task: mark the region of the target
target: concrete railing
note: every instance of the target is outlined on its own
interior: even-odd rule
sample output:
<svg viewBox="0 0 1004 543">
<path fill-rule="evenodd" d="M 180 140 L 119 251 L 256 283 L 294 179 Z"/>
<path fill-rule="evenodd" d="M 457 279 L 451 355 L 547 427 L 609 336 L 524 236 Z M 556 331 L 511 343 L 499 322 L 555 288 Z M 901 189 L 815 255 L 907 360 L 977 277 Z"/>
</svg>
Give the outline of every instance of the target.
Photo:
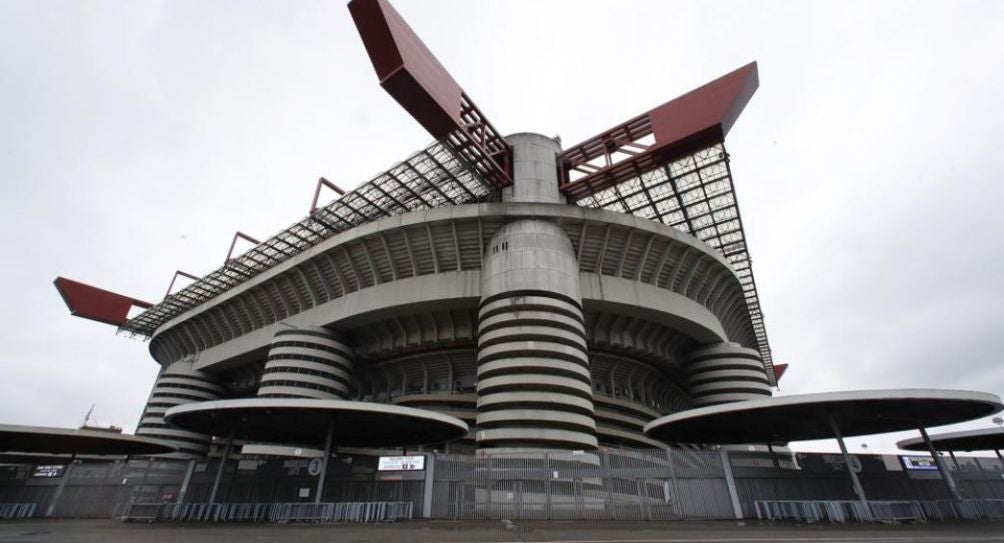
<svg viewBox="0 0 1004 543">
<path fill-rule="evenodd" d="M 156 503 L 129 503 L 121 517 L 122 521 L 145 521 L 150 522 L 167 521 L 212 522 L 270 522 L 277 523 L 300 522 L 381 522 L 412 519 L 413 504 L 409 502 L 361 502 L 339 503 L 219 503 L 213 504 L 199 503 L 181 504 Z"/>
<path fill-rule="evenodd" d="M 8 520 L 29 518 L 33 516 L 37 505 L 33 503 L 5 503 L 0 505 L 0 520 Z"/>
<path fill-rule="evenodd" d="M 858 501 L 844 500 L 754 500 L 754 508 L 759 520 L 792 520 L 804 522 L 829 522 L 844 523 L 850 521 L 858 522 L 877 521 L 899 521 L 908 520 L 921 521 L 925 520 L 924 510 L 917 501 L 869 501 L 867 506 Z"/>
</svg>

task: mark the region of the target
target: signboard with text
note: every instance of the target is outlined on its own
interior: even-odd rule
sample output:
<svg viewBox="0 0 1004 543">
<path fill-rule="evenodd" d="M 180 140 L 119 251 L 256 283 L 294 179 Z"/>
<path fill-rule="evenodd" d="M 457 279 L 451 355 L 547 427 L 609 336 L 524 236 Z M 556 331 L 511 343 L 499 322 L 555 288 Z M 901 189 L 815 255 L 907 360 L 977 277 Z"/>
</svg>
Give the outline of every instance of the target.
<svg viewBox="0 0 1004 543">
<path fill-rule="evenodd" d="M 425 455 L 415 455 L 413 456 L 380 456 L 377 469 L 379 471 L 420 471 L 425 469 Z"/>
<path fill-rule="evenodd" d="M 31 477 L 36 478 L 58 478 L 63 476 L 66 468 L 66 465 L 37 465 L 32 473 Z"/>
<path fill-rule="evenodd" d="M 933 471 L 937 471 L 938 469 L 936 462 L 932 457 L 922 456 L 904 456 L 900 458 L 906 470 Z"/>
</svg>

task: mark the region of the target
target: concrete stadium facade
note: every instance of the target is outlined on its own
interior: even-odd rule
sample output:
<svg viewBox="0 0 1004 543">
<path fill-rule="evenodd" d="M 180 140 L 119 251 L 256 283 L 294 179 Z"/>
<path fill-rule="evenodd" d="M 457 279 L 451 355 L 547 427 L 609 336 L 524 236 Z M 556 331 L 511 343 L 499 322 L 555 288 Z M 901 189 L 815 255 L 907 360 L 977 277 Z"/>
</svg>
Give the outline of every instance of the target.
<svg viewBox="0 0 1004 543">
<path fill-rule="evenodd" d="M 471 426 L 468 435 L 454 443 L 429 445 L 433 449 L 515 451 L 550 449 L 588 450 L 603 446 L 651 448 L 667 446 L 644 435 L 642 428 L 657 417 L 695 407 L 770 396 L 771 386 L 741 280 L 723 253 L 681 230 L 639 216 L 567 203 L 558 189 L 558 141 L 538 134 L 515 134 L 505 139 L 513 151 L 513 186 L 501 190 L 501 201 L 437 207 L 388 216 L 344 230 L 160 325 L 151 339 L 150 352 L 162 368 L 136 434 L 175 441 L 184 456 L 205 455 L 212 437 L 170 428 L 162 418 L 167 408 L 184 403 L 243 397 L 346 399 L 422 408 L 459 418 Z"/>
</svg>

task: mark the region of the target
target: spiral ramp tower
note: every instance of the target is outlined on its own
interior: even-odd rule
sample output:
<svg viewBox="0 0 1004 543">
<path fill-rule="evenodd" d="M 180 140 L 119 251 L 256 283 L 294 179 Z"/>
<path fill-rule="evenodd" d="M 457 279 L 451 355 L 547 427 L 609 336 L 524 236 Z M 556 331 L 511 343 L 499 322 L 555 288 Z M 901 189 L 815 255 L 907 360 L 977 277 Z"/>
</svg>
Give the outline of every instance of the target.
<svg viewBox="0 0 1004 543">
<path fill-rule="evenodd" d="M 302 328 L 276 331 L 271 343 L 257 393 L 258 397 L 269 398 L 347 399 L 349 391 L 353 356 L 352 349 L 337 339 L 333 333 L 323 328 Z"/>
<path fill-rule="evenodd" d="M 758 352 L 734 343 L 722 343 L 701 348 L 690 353 L 687 357 L 687 386 L 695 408 L 724 403 L 759 399 L 772 396 L 768 378 Z"/>
<path fill-rule="evenodd" d="M 216 382 L 213 376 L 205 372 L 193 369 L 192 361 L 177 361 L 162 369 L 156 381 L 136 431 L 136 435 L 164 440 L 177 446 L 179 451 L 165 456 L 183 458 L 204 456 L 209 452 L 212 436 L 200 434 L 172 427 L 167 424 L 164 419 L 165 412 L 172 407 L 189 403 L 215 400 L 226 394 L 225 389 Z"/>
</svg>

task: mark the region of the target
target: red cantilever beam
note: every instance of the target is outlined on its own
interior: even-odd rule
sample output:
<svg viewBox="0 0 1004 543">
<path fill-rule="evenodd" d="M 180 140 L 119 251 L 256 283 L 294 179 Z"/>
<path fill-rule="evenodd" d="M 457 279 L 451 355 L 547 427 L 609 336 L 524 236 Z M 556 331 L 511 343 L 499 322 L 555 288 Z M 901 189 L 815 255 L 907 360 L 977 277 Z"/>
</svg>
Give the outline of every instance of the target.
<svg viewBox="0 0 1004 543">
<path fill-rule="evenodd" d="M 69 309 L 72 315 L 116 326 L 120 326 L 128 321 L 128 313 L 134 306 L 146 309 L 152 307 L 152 304 L 85 284 L 61 277 L 57 277 L 53 283 Z"/>
<path fill-rule="evenodd" d="M 351 0 L 348 7 L 367 51 L 382 87 L 437 140 L 444 140 L 466 159 L 496 188 L 512 184 L 509 160 L 511 149 L 460 86 L 387 0 Z"/>
<path fill-rule="evenodd" d="M 573 202 L 659 167 L 676 157 L 693 151 L 702 146 L 721 141 L 728 132 L 758 87 L 757 64 L 753 62 L 666 103 L 648 112 L 565 150 L 559 157 L 561 180 L 560 188 Z M 571 179 L 572 172 L 578 172 L 583 177 Z M 602 158 L 600 165 L 595 162 Z"/>
<path fill-rule="evenodd" d="M 392 6 L 386 0 L 351 0 L 348 7 L 362 39 L 382 87 L 408 112 L 437 139 L 446 137 L 461 124 L 461 87 L 453 78 Z"/>
<path fill-rule="evenodd" d="M 779 381 L 787 370 L 789 366 L 786 362 L 781 364 L 775 364 L 773 365 L 776 381 Z"/>
</svg>

